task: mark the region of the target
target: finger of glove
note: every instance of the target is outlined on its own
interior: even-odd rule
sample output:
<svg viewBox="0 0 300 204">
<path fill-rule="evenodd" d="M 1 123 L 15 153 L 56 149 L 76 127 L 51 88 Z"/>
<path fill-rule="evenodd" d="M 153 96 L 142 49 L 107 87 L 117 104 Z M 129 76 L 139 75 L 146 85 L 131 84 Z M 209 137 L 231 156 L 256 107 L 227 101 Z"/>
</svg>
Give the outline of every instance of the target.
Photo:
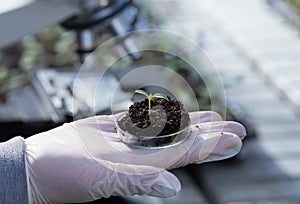
<svg viewBox="0 0 300 204">
<path fill-rule="evenodd" d="M 221 121 L 223 120 L 221 116 L 216 112 L 210 111 L 197 111 L 195 112 L 190 112 L 189 114 L 191 121 L 192 124 L 196 124 L 205 122 L 216 121 Z"/>
<path fill-rule="evenodd" d="M 101 174 L 97 181 L 93 184 L 91 193 L 95 198 L 104 197 L 117 196 L 140 195 L 145 195 L 164 198 L 175 196 L 181 189 L 181 185 L 179 181 L 176 176 L 165 170 L 153 167 L 142 165 L 134 165 L 118 163 L 119 164 L 113 163 L 109 164 L 105 164 L 107 169 L 105 177 Z M 112 166 L 108 168 L 108 166 Z"/>
<path fill-rule="evenodd" d="M 242 142 L 239 137 L 233 134 L 227 133 L 225 133 L 225 135 L 227 134 L 228 135 L 227 138 L 224 138 L 224 133 L 221 137 L 217 144 L 211 153 L 204 159 L 203 155 L 199 154 L 199 158 L 198 161 L 194 162 L 197 164 L 209 162 L 222 160 L 230 158 L 238 154 L 240 151 L 242 147 Z"/>
<path fill-rule="evenodd" d="M 175 168 L 189 164 L 194 163 L 198 164 L 206 162 L 213 161 L 221 160 L 229 158 L 235 155 L 241 150 L 242 144 L 240 137 L 232 133 L 226 132 L 211 132 L 205 133 L 197 136 L 193 133 L 190 138 L 195 140 L 191 146 L 186 146 L 182 145 L 181 148 L 186 149 L 180 151 L 186 151 L 186 154 L 177 162 L 168 169 Z"/>
<path fill-rule="evenodd" d="M 183 157 L 170 167 L 173 168 L 183 166 L 192 163 L 197 163 L 197 164 L 210 161 L 220 160 L 224 159 L 229 158 L 235 155 L 240 151 L 242 144 L 241 140 L 246 136 L 246 131 L 243 125 L 239 123 L 231 121 L 219 121 L 215 122 L 204 123 L 192 126 L 192 133 L 188 141 L 184 143 L 180 146 L 181 150 L 186 152 Z M 177 152 L 181 152 L 178 149 Z"/>
<path fill-rule="evenodd" d="M 186 152 L 183 157 L 176 162 L 171 168 L 182 166 L 192 163 L 200 163 L 209 161 L 225 159 L 233 156 L 239 152 L 241 148 L 242 144 L 241 139 L 246 135 L 246 131 L 244 127 L 239 123 L 230 121 L 219 121 L 217 122 L 204 123 L 192 126 L 192 133 L 188 140 L 179 146 L 180 150 L 175 151 L 180 152 L 184 151 Z"/>
<path fill-rule="evenodd" d="M 215 121 L 211 122 L 208 122 L 196 124 L 192 125 L 193 132 L 198 132 L 198 134 L 203 134 L 213 132 L 227 132 L 232 133 L 238 135 L 241 139 L 245 137 L 246 136 L 246 132 L 245 127 L 241 124 L 237 122 L 233 121 Z"/>
</svg>

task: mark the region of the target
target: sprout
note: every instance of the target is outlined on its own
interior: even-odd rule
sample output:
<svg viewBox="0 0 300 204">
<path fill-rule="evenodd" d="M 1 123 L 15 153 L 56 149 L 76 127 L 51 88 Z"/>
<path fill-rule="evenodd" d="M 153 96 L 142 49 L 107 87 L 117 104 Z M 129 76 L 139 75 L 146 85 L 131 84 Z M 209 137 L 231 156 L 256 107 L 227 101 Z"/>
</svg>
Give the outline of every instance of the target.
<svg viewBox="0 0 300 204">
<path fill-rule="evenodd" d="M 169 98 L 165 95 L 161 93 L 156 93 L 152 94 L 152 93 L 149 94 L 147 93 L 143 90 L 135 90 L 135 93 L 141 94 L 147 97 L 148 99 L 149 114 L 150 114 L 151 106 L 151 100 L 154 98 L 161 98 L 166 100 L 169 101 Z"/>
</svg>

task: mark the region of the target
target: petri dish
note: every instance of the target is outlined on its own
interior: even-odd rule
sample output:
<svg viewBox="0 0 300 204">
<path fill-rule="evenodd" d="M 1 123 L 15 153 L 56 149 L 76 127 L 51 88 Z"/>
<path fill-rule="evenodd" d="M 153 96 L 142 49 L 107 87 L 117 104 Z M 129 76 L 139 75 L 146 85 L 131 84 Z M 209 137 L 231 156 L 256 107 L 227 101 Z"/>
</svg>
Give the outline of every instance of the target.
<svg viewBox="0 0 300 204">
<path fill-rule="evenodd" d="M 117 119 L 116 123 L 117 131 L 121 140 L 126 144 L 129 146 L 137 148 L 148 149 L 161 149 L 174 146 L 179 144 L 186 140 L 189 137 L 191 133 L 191 126 L 190 121 L 188 122 L 186 126 L 182 128 L 177 132 L 170 134 L 164 135 L 142 136 L 138 135 L 134 135 L 126 130 L 122 129 L 118 124 L 118 120 L 119 121 L 124 117 L 125 117 L 126 113 L 122 113 Z"/>
</svg>

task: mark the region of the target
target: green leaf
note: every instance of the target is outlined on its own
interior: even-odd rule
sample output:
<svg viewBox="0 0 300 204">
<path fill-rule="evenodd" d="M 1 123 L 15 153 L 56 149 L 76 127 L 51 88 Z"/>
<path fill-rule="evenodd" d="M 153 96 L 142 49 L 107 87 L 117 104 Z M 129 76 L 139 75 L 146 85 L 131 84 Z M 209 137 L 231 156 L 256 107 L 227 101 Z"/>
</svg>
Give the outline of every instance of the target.
<svg viewBox="0 0 300 204">
<path fill-rule="evenodd" d="M 141 94 L 146 96 L 148 98 L 149 97 L 147 93 L 145 91 L 141 90 L 135 90 L 135 93 Z"/>
<path fill-rule="evenodd" d="M 153 96 L 153 98 L 161 98 L 166 100 L 169 101 L 169 99 L 166 95 L 159 93 L 155 93 Z"/>
</svg>

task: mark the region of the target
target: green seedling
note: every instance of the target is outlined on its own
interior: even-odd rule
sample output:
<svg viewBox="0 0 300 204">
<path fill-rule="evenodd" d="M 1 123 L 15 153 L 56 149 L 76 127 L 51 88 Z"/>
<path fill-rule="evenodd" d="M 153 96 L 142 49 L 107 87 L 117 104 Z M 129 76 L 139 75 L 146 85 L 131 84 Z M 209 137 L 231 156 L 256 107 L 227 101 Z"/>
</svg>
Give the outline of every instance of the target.
<svg viewBox="0 0 300 204">
<path fill-rule="evenodd" d="M 151 100 L 154 98 L 161 98 L 166 100 L 169 101 L 169 98 L 165 95 L 161 93 L 156 93 L 152 94 L 152 93 L 149 94 L 147 93 L 143 90 L 135 90 L 135 93 L 141 94 L 147 97 L 148 99 L 149 114 L 150 114 L 151 108 Z"/>
</svg>

